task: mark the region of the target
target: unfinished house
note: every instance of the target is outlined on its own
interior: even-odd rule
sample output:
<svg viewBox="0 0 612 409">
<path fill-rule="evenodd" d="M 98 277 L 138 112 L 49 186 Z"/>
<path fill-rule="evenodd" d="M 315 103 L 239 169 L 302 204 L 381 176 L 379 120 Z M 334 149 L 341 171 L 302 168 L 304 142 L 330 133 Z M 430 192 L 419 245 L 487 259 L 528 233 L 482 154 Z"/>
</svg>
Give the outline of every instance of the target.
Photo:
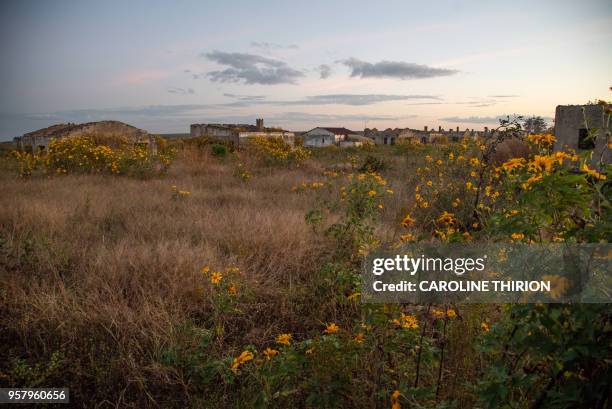
<svg viewBox="0 0 612 409">
<path fill-rule="evenodd" d="M 294 133 L 278 128 L 265 128 L 263 119 L 257 118 L 256 125 L 244 124 L 191 124 L 190 129 L 190 133 L 191 137 L 208 137 L 214 140 L 225 143 L 230 143 L 237 148 L 242 144 L 247 143 L 249 139 L 256 137 L 277 138 L 281 139 L 286 143 L 294 146 L 295 138 Z"/>
<path fill-rule="evenodd" d="M 341 146 L 347 146 L 347 144 L 342 144 L 342 142 L 350 142 L 353 137 L 356 142 L 359 136 L 357 133 L 342 127 L 316 127 L 302 135 L 304 140 L 304 147 L 324 147 L 334 145 Z M 348 145 L 354 146 L 352 143 Z"/>
<path fill-rule="evenodd" d="M 592 151 L 591 163 L 595 164 L 601 162 L 608 164 L 611 163 L 612 157 L 608 144 L 611 132 L 610 114 L 606 114 L 606 110 L 609 109 L 609 105 L 561 105 L 556 107 L 554 132 L 556 140 L 554 147 L 555 151 L 569 148 L 578 151 L 576 152 Z"/>
<path fill-rule="evenodd" d="M 112 137 L 122 137 L 127 139 L 130 143 L 146 145 L 149 150 L 155 155 L 157 148 L 155 138 L 147 132 L 133 126 L 117 121 L 100 121 L 80 124 L 71 123 L 59 124 L 28 133 L 13 139 L 19 150 L 40 153 L 48 150 L 51 140 L 82 136 L 94 136 L 99 138 Z"/>
</svg>

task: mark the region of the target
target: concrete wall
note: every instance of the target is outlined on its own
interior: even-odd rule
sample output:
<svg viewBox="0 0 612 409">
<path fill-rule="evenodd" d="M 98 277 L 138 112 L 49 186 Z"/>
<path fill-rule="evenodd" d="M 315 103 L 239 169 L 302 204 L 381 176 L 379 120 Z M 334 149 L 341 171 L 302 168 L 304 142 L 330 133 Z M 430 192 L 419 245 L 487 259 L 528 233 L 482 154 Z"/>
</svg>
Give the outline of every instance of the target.
<svg viewBox="0 0 612 409">
<path fill-rule="evenodd" d="M 323 147 L 333 145 L 336 143 L 336 139 L 335 135 L 331 132 L 321 128 L 316 128 L 303 134 L 304 142 L 304 146 L 309 147 Z"/>
<path fill-rule="evenodd" d="M 608 140 L 612 127 L 610 121 L 605 118 L 604 111 L 606 107 L 601 105 L 571 105 L 567 106 L 557 106 L 555 114 L 555 126 L 554 130 L 556 141 L 554 146 L 554 150 L 561 150 L 567 147 L 575 150 L 579 152 L 578 143 L 581 130 L 589 130 L 596 134 L 595 147 L 591 162 L 598 163 L 600 159 L 605 163 L 611 163 L 612 157 L 610 150 L 607 146 Z"/>
<path fill-rule="evenodd" d="M 253 132 L 245 131 L 243 132 L 239 132 L 239 138 L 242 144 L 243 141 L 253 137 L 278 138 L 284 140 L 282 141 L 294 147 L 295 139 L 295 134 L 292 132 L 269 132 L 259 131 Z"/>
</svg>

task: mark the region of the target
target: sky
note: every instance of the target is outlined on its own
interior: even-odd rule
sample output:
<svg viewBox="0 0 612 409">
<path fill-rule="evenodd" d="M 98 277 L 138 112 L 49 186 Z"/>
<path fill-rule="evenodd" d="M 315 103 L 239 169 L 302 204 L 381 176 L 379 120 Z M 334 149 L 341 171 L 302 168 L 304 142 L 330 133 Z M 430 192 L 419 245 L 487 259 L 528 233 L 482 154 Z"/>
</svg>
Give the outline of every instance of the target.
<svg viewBox="0 0 612 409">
<path fill-rule="evenodd" d="M 596 99 L 609 99 L 612 82 L 612 2 L 608 0 L 579 1 L 449 1 L 236 1 L 86 1 L 4 1 L 0 2 L 0 139 L 5 140 L 56 123 L 119 120 L 155 133 L 188 133 L 190 123 L 254 123 L 257 117 L 265 118 L 265 124 L 303 132 L 317 126 L 343 126 L 351 129 L 437 126 L 476 129 L 495 126 L 506 115 L 541 115 L 551 123 L 556 105 L 579 104 Z"/>
</svg>

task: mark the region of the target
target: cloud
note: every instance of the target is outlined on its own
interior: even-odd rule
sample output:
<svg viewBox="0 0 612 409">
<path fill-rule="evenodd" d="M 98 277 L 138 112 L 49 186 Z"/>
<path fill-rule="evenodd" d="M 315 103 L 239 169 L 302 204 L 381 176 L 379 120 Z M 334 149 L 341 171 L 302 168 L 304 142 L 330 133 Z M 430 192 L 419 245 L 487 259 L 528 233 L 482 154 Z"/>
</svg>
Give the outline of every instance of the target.
<svg viewBox="0 0 612 409">
<path fill-rule="evenodd" d="M 296 44 L 282 45 L 277 43 L 269 42 L 258 42 L 254 41 L 250 43 L 251 47 L 257 48 L 262 50 L 267 51 L 275 49 L 296 49 L 300 48 Z"/>
<path fill-rule="evenodd" d="M 482 117 L 476 116 L 464 117 L 452 116 L 450 117 L 440 118 L 441 121 L 448 122 L 470 123 L 475 124 L 490 124 L 499 123 L 499 120 L 506 118 L 505 116 L 493 117 Z"/>
<path fill-rule="evenodd" d="M 313 122 L 323 122 L 332 123 L 342 121 L 362 121 L 366 120 L 370 121 L 381 120 L 379 121 L 406 119 L 418 117 L 415 115 L 396 116 L 390 115 L 372 115 L 364 114 L 366 115 L 354 114 L 329 114 L 315 113 L 293 112 L 283 112 L 285 113 L 275 114 L 268 117 L 275 122 L 297 122 L 302 121 Z"/>
<path fill-rule="evenodd" d="M 520 97 L 520 95 L 489 95 L 489 97 L 494 98 L 513 98 Z"/>
<path fill-rule="evenodd" d="M 506 115 L 492 116 L 487 116 L 483 117 L 477 116 L 462 117 L 454 116 L 442 118 L 438 119 L 445 122 L 458 122 L 462 123 L 483 124 L 499 124 L 499 121 L 503 119 L 505 120 L 509 118 L 511 119 L 515 119 L 520 117 L 525 118 L 531 115 L 515 114 L 504 114 Z M 552 122 L 553 118 L 549 117 L 543 117 L 544 120 L 548 122 Z"/>
<path fill-rule="evenodd" d="M 194 89 L 192 88 L 185 89 L 176 87 L 171 87 L 167 89 L 168 94 L 169 93 L 185 95 L 194 95 L 195 93 Z"/>
<path fill-rule="evenodd" d="M 241 101 L 248 101 L 246 102 L 255 101 L 261 101 L 265 100 L 265 96 L 257 95 L 241 95 L 226 93 L 224 93 L 223 96 Z"/>
<path fill-rule="evenodd" d="M 321 95 L 309 96 L 302 100 L 284 102 L 287 105 L 323 105 L 332 104 L 357 106 L 370 105 L 383 102 L 394 101 L 429 99 L 437 100 L 441 99 L 437 96 L 429 95 L 404 95 L 382 94 L 327 94 Z"/>
<path fill-rule="evenodd" d="M 235 83 L 271 85 L 278 84 L 295 84 L 296 80 L 304 76 L 302 72 L 289 67 L 285 62 L 278 60 L 253 54 L 243 53 L 231 53 L 219 51 L 215 51 L 201 55 L 219 64 L 229 66 L 229 68 L 208 72 L 207 75 L 213 82 L 226 82 Z"/>
<path fill-rule="evenodd" d="M 425 99 L 432 100 L 440 100 L 440 97 L 433 95 L 404 95 L 382 94 L 328 94 L 309 96 L 301 99 L 291 100 L 267 100 L 262 96 L 249 96 L 245 95 L 223 94 L 237 100 L 231 103 L 223 104 L 220 106 L 244 107 L 254 105 L 296 106 L 342 105 L 357 106 L 373 105 L 379 103 L 392 101 L 421 100 Z"/>
<path fill-rule="evenodd" d="M 332 71 L 331 67 L 329 65 L 325 64 L 321 64 L 318 68 L 320 73 L 320 78 L 322 79 L 326 79 L 331 75 Z"/>
<path fill-rule="evenodd" d="M 412 63 L 396 61 L 382 61 L 375 63 L 368 63 L 355 58 L 338 61 L 351 69 L 350 77 L 373 78 L 388 78 L 411 79 L 417 79 L 439 77 L 453 75 L 460 71 L 452 69 L 438 68 Z"/>
</svg>

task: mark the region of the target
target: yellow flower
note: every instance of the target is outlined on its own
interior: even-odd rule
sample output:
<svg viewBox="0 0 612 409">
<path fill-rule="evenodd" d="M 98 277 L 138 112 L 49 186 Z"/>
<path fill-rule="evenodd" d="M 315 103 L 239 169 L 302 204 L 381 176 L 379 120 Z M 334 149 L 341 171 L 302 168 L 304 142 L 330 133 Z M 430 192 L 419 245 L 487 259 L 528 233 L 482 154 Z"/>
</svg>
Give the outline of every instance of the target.
<svg viewBox="0 0 612 409">
<path fill-rule="evenodd" d="M 456 220 L 455 221 L 454 215 L 453 213 L 449 213 L 446 211 L 444 211 L 439 217 L 437 220 L 439 223 L 450 224 L 454 224 Z"/>
<path fill-rule="evenodd" d="M 231 283 L 228 289 L 228 293 L 232 295 L 236 295 L 237 294 L 237 290 L 236 286 L 232 283 Z"/>
<path fill-rule="evenodd" d="M 211 278 L 211 283 L 215 284 L 219 284 L 222 279 L 222 274 L 219 272 L 213 272 Z"/>
<path fill-rule="evenodd" d="M 474 166 L 478 166 L 480 162 L 479 161 L 477 158 L 472 158 L 469 160 L 470 164 L 470 165 Z"/>
<path fill-rule="evenodd" d="M 339 331 L 339 327 L 334 323 L 328 323 L 324 332 L 328 334 L 333 334 L 338 332 Z"/>
<path fill-rule="evenodd" d="M 481 324 L 481 328 L 483 332 L 489 332 L 490 329 L 488 324 L 486 322 L 482 322 Z"/>
<path fill-rule="evenodd" d="M 535 173 L 551 172 L 555 161 L 554 157 L 549 156 L 535 155 L 533 159 L 528 166 L 530 172 Z"/>
<path fill-rule="evenodd" d="M 512 239 L 519 240 L 523 239 L 525 237 L 523 233 L 512 233 L 511 236 Z"/>
<path fill-rule="evenodd" d="M 202 268 L 201 271 L 204 274 L 208 274 L 210 270 L 209 266 L 206 266 Z"/>
<path fill-rule="evenodd" d="M 413 241 L 415 240 L 415 236 L 413 234 L 409 233 L 405 234 L 400 236 L 400 240 L 405 242 L 406 241 Z"/>
<path fill-rule="evenodd" d="M 285 333 L 283 334 L 281 334 L 276 337 L 276 341 L 278 344 L 287 345 L 287 346 L 291 344 L 292 336 L 291 334 Z"/>
<path fill-rule="evenodd" d="M 374 190 L 370 190 L 368 193 L 369 196 L 372 197 L 376 195 L 378 193 Z"/>
<path fill-rule="evenodd" d="M 365 334 L 361 332 L 360 332 L 353 338 L 354 342 L 358 343 L 359 344 L 363 343 L 365 339 Z"/>
<path fill-rule="evenodd" d="M 410 329 L 414 329 L 418 328 L 418 321 L 416 317 L 412 315 L 408 314 L 401 313 L 401 326 L 404 328 Z"/>
<path fill-rule="evenodd" d="M 263 353 L 269 361 L 272 357 L 273 357 L 279 354 L 279 351 L 268 347 L 263 352 Z"/>
<path fill-rule="evenodd" d="M 445 316 L 445 312 L 443 310 L 435 309 L 431 312 L 433 316 L 437 318 L 441 318 Z"/>
<path fill-rule="evenodd" d="M 391 409 L 401 409 L 401 406 L 398 399 L 401 395 L 401 392 L 398 390 L 396 390 L 392 393 L 391 398 Z"/>
<path fill-rule="evenodd" d="M 248 351 L 243 351 L 238 357 L 234 358 L 233 362 L 231 367 L 232 371 L 237 372 L 239 366 L 248 361 L 252 360 L 254 356 L 252 352 Z"/>
<path fill-rule="evenodd" d="M 454 309 L 449 309 L 446 314 L 449 318 L 453 318 L 457 316 L 457 315 Z"/>
<path fill-rule="evenodd" d="M 473 182 L 468 182 L 470 181 L 466 182 L 466 187 L 468 190 L 472 189 L 473 184 L 471 183 Z"/>
<path fill-rule="evenodd" d="M 353 293 L 348 296 L 347 295 L 347 300 L 351 301 L 355 299 L 360 296 L 360 293 L 358 292 L 353 292 Z"/>
<path fill-rule="evenodd" d="M 605 174 L 600 173 L 593 169 L 590 169 L 586 163 L 582 165 L 582 171 L 586 173 L 594 178 L 598 180 L 606 180 L 607 178 Z"/>
<path fill-rule="evenodd" d="M 405 217 L 402 221 L 402 226 L 407 228 L 408 227 L 409 227 L 415 223 L 415 221 L 411 216 L 410 214 L 409 214 L 405 216 Z"/>
<path fill-rule="evenodd" d="M 556 139 L 553 135 L 549 134 L 533 134 L 535 135 L 530 135 L 527 137 L 528 141 L 534 144 L 539 145 L 550 145 L 554 143 Z"/>
<path fill-rule="evenodd" d="M 385 207 L 381 204 L 377 204 L 379 205 L 377 206 L 379 209 L 383 209 Z"/>
<path fill-rule="evenodd" d="M 430 181 L 426 181 L 428 182 L 426 183 L 428 187 L 434 186 L 433 185 L 433 184 L 431 180 L 428 180 Z"/>
<path fill-rule="evenodd" d="M 305 350 L 305 354 L 309 355 L 313 353 L 314 351 L 314 347 L 310 347 L 312 348 L 309 348 Z"/>
</svg>

